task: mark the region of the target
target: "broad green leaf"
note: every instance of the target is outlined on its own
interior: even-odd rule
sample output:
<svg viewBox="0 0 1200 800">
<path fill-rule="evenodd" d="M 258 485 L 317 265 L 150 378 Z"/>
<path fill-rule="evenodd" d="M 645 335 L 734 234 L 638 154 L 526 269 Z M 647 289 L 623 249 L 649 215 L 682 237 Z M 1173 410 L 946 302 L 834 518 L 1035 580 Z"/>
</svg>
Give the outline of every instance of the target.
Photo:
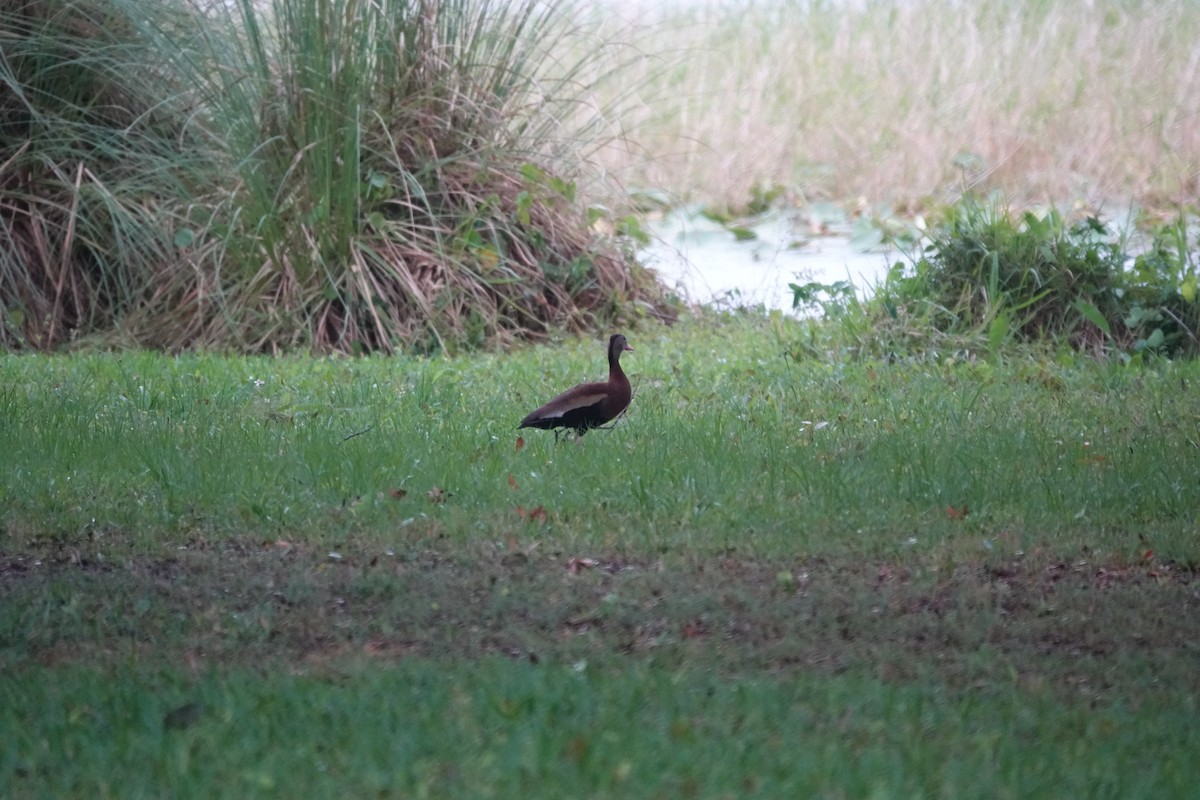
<svg viewBox="0 0 1200 800">
<path fill-rule="evenodd" d="M 1094 304 L 1081 300 L 1076 300 L 1075 307 L 1084 317 L 1107 335 L 1111 337 L 1111 328 L 1107 320 Z"/>
<path fill-rule="evenodd" d="M 994 318 L 989 326 L 988 335 L 989 343 L 989 347 L 992 353 L 997 353 L 1000 349 L 1007 337 L 1010 329 L 1010 321 L 1008 313 L 1001 313 Z"/>
</svg>

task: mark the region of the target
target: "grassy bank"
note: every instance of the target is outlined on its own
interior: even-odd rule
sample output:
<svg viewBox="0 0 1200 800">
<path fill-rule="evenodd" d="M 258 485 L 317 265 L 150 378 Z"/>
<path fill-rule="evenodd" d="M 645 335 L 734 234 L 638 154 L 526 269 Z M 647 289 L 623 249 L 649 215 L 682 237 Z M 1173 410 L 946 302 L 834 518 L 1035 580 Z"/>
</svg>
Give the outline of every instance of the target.
<svg viewBox="0 0 1200 800">
<path fill-rule="evenodd" d="M 126 796 L 182 786 L 197 796 L 360 793 L 624 796 L 919 793 L 979 797 L 1060 795 L 1185 796 L 1195 755 L 1197 543 L 1195 365 L 1163 362 L 1130 367 L 1022 348 L 990 363 L 937 361 L 883 363 L 800 357 L 817 339 L 800 322 L 692 319 L 669 331 L 630 331 L 634 404 L 616 428 L 564 443 L 513 427 L 525 412 L 565 385 L 603 372 L 599 342 L 473 358 L 336 360 L 88 355 L 0 359 L 3 534 L 0 540 L 0 715 L 16 735 L 0 763 L 0 780 L 17 796 Z"/>
<path fill-rule="evenodd" d="M 632 186 L 671 190 L 698 200 L 744 204 L 756 184 L 780 185 L 808 200 L 826 198 L 898 204 L 944 200 L 946 190 L 997 188 L 1024 202 L 1129 201 L 1169 206 L 1196 198 L 1200 163 L 1198 55 L 1194 44 L 1200 34 L 1200 12 L 1193 3 L 1066 2 L 962 3 L 945 0 L 822 3 L 781 0 L 750 5 L 714 2 L 681 3 L 665 12 L 644 47 L 656 56 L 638 67 L 647 74 L 646 104 L 621 119 L 645 159 L 632 168 L 624 155 L 614 155 L 610 166 Z M 613 1 L 614 14 L 645 21 L 647 12 Z"/>
</svg>

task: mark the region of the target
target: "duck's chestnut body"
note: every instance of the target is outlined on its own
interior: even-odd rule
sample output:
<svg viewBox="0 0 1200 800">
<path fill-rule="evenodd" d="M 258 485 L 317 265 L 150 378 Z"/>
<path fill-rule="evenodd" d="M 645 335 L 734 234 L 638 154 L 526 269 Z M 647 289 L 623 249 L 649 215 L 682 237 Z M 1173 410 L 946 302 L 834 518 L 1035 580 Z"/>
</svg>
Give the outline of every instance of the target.
<svg viewBox="0 0 1200 800">
<path fill-rule="evenodd" d="M 632 393 L 631 386 L 619 363 L 621 352 L 634 350 L 628 344 L 624 334 L 615 334 L 609 340 L 608 351 L 609 377 L 607 381 L 581 384 L 561 394 L 526 416 L 520 423 L 519 428 L 531 427 L 544 429 L 573 428 L 578 436 L 590 429 L 601 426 L 617 418 L 630 404 Z"/>
</svg>

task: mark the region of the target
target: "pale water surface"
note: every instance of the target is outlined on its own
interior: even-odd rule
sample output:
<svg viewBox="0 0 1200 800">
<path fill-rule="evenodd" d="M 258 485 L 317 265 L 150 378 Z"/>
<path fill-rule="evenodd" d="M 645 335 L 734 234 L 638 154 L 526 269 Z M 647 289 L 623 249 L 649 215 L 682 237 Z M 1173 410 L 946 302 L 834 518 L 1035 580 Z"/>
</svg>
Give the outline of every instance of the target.
<svg viewBox="0 0 1200 800">
<path fill-rule="evenodd" d="M 788 284 L 850 282 L 863 297 L 882 281 L 889 267 L 904 256 L 893 248 L 886 248 L 861 235 L 856 235 L 846 223 L 837 220 L 821 221 L 780 212 L 760 217 L 743 229 L 754 234 L 754 239 L 739 240 L 729 227 L 708 219 L 695 210 L 677 209 L 649 226 L 656 240 L 640 254 L 644 264 L 656 271 L 689 302 L 741 306 L 762 306 L 791 312 L 793 296 Z"/>
</svg>

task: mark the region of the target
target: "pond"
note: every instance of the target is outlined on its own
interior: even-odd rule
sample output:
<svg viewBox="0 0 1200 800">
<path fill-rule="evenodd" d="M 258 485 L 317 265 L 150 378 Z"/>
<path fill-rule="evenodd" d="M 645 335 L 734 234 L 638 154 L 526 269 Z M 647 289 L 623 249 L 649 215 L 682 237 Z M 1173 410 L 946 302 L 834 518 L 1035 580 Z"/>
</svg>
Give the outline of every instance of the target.
<svg viewBox="0 0 1200 800">
<path fill-rule="evenodd" d="M 793 295 L 788 284 L 850 282 L 861 297 L 867 295 L 882 282 L 890 265 L 907 259 L 894 247 L 884 246 L 879 230 L 865 222 L 853 223 L 839 209 L 816 207 L 803 211 L 772 211 L 745 221 L 716 220 L 696 208 L 678 208 L 648 224 L 654 242 L 640 252 L 643 264 L 655 270 L 688 302 L 726 306 L 759 306 L 791 312 Z"/>
</svg>

